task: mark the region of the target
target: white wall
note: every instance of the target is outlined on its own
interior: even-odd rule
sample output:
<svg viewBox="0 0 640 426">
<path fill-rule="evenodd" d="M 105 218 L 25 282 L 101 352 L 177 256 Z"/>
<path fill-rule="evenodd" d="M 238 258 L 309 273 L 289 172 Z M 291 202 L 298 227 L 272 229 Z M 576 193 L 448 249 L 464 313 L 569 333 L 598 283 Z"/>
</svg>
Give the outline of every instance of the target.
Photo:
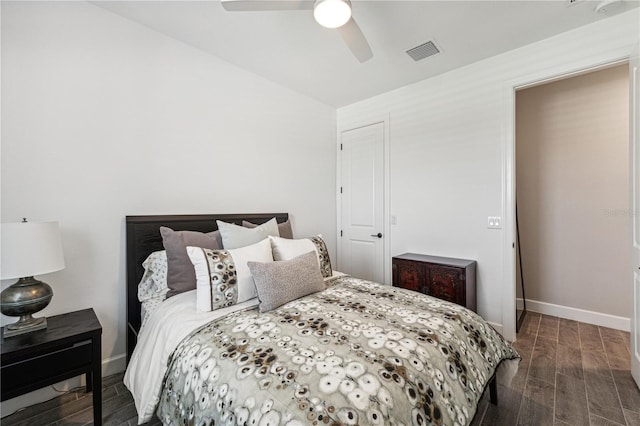
<svg viewBox="0 0 640 426">
<path fill-rule="evenodd" d="M 84 2 L 2 2 L 2 121 L 1 170 L 2 222 L 18 221 L 23 215 L 33 221 L 56 220 L 60 222 L 67 269 L 41 277 L 55 289 L 52 303 L 41 313 L 48 316 L 93 306 L 103 326 L 103 359 L 124 367 L 125 339 L 125 275 L 124 216 L 142 214 L 290 212 L 297 235 L 324 234 L 331 253 L 335 253 L 335 109 L 284 88 L 205 53 Z M 13 322 L 15 318 L 2 317 L 2 323 Z M 3 416 L 10 405 L 4 402 Z"/>
<path fill-rule="evenodd" d="M 620 57 L 630 53 L 633 44 L 638 42 L 638 9 L 455 70 L 343 108 L 338 109 L 338 130 L 348 128 L 353 123 L 366 121 L 370 117 L 390 116 L 390 214 L 397 216 L 397 225 L 391 227 L 391 255 L 410 251 L 435 255 L 476 259 L 478 263 L 478 313 L 499 327 L 504 323 L 503 315 L 515 315 L 511 312 L 503 313 L 503 293 L 512 292 L 515 299 L 513 280 L 505 277 L 508 266 L 505 261 L 511 254 L 511 241 L 506 241 L 503 230 L 487 230 L 487 217 L 507 215 L 505 176 L 505 147 L 509 130 L 507 104 L 508 88 L 511 82 L 525 80 L 531 76 L 548 76 L 568 67 L 580 68 L 592 65 L 601 58 Z"/>
<path fill-rule="evenodd" d="M 516 95 L 516 173 L 518 210 L 525 291 L 528 307 L 534 308 L 535 301 L 627 318 L 631 317 L 631 304 L 622 302 L 630 298 L 631 243 L 632 227 L 627 213 L 630 200 L 629 158 L 629 65 L 622 65 L 518 91 Z"/>
</svg>

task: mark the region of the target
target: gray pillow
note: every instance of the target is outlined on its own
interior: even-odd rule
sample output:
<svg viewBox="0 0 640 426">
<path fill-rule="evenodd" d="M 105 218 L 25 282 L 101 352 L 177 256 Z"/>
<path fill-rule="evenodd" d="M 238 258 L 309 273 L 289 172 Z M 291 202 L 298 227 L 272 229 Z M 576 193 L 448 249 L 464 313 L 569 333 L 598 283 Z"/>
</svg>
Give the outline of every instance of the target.
<svg viewBox="0 0 640 426">
<path fill-rule="evenodd" d="M 295 238 L 293 236 L 292 228 L 290 220 L 278 224 L 279 236 L 283 238 L 291 239 Z M 248 228 L 254 228 L 258 226 L 258 225 L 252 223 L 247 221 L 243 221 L 241 226 Z"/>
<path fill-rule="evenodd" d="M 253 277 L 260 302 L 259 307 L 260 312 L 266 312 L 274 309 L 288 302 L 312 293 L 324 290 L 326 287 L 317 260 L 317 254 L 312 251 L 289 260 L 266 263 L 254 262 L 249 261 L 247 264 Z"/>
<path fill-rule="evenodd" d="M 160 232 L 163 239 L 163 244 L 167 254 L 167 283 L 169 290 L 167 293 L 167 298 L 171 297 L 186 291 L 192 290 L 196 288 L 196 279 L 194 267 L 190 260 L 186 250 L 186 246 L 192 246 L 210 249 L 222 249 L 221 239 L 219 230 L 208 233 L 204 233 L 193 231 L 176 231 L 167 227 L 160 227 Z"/>
<path fill-rule="evenodd" d="M 275 217 L 268 221 L 254 228 L 246 228 L 235 224 L 217 220 L 218 229 L 221 233 L 223 248 L 226 250 L 239 248 L 254 244 L 261 241 L 269 236 L 279 236 L 278 224 Z"/>
</svg>

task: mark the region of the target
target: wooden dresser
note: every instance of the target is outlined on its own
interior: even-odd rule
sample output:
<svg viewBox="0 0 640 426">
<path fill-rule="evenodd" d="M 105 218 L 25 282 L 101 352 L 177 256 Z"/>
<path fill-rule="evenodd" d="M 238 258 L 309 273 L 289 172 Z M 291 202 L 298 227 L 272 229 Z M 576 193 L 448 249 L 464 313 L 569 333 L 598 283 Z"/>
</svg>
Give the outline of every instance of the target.
<svg viewBox="0 0 640 426">
<path fill-rule="evenodd" d="M 399 287 L 421 292 L 432 296 L 464 306 L 476 312 L 476 260 L 470 260 L 409 253 L 406 253 L 392 258 L 393 280 L 393 285 Z"/>
</svg>

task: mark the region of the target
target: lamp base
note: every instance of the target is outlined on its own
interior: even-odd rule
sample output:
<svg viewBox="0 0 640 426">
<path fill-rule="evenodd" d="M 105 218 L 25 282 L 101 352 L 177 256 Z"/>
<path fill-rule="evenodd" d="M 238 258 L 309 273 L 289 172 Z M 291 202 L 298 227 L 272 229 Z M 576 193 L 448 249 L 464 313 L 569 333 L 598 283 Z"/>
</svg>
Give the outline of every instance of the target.
<svg viewBox="0 0 640 426">
<path fill-rule="evenodd" d="M 49 303 L 53 295 L 51 287 L 47 284 L 32 277 L 23 277 L 0 293 L 0 312 L 5 315 L 10 316 L 16 316 L 20 318 L 17 322 L 7 325 L 4 329 L 4 337 L 9 337 L 27 333 L 46 328 L 47 326 L 46 318 L 35 318 L 31 315 L 45 308 Z"/>
<path fill-rule="evenodd" d="M 4 338 L 20 335 L 47 328 L 47 322 L 46 317 L 35 318 L 30 314 L 21 316 L 19 320 L 15 323 L 9 324 L 4 327 L 4 332 L 3 334 Z"/>
</svg>

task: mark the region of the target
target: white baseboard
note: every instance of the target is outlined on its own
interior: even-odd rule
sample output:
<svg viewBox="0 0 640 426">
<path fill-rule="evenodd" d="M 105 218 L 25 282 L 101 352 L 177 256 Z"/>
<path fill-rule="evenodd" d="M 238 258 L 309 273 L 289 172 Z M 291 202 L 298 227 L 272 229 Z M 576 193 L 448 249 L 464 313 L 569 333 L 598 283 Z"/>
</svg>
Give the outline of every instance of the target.
<svg viewBox="0 0 640 426">
<path fill-rule="evenodd" d="M 102 361 L 102 375 L 103 377 L 112 375 L 118 373 L 123 372 L 126 368 L 126 354 L 120 354 Z"/>
<path fill-rule="evenodd" d="M 0 412 L 3 417 L 10 415 L 23 408 L 46 401 L 61 395 L 61 394 L 78 387 L 86 385 L 84 376 L 79 376 L 41 389 L 4 401 L 0 402 Z M 102 361 L 102 375 L 103 377 L 115 374 L 124 371 L 126 366 L 126 354 L 121 354 Z"/>
<path fill-rule="evenodd" d="M 587 323 L 624 331 L 630 331 L 630 318 L 623 317 L 602 313 L 548 303 L 534 300 L 526 299 L 526 303 L 527 311 L 535 312 L 558 317 Z M 522 299 L 516 299 L 516 309 L 522 309 Z"/>
</svg>

